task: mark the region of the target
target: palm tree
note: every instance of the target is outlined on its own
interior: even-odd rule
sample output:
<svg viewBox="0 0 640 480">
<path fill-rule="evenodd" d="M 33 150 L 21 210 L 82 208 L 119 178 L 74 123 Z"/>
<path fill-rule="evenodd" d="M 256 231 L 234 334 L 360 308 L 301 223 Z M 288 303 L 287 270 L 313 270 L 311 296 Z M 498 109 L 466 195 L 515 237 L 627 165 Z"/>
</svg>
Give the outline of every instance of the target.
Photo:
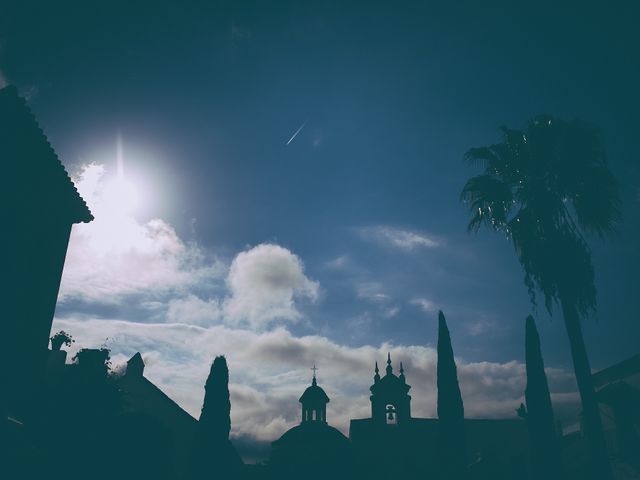
<svg viewBox="0 0 640 480">
<path fill-rule="evenodd" d="M 591 253 L 584 235 L 591 232 L 602 236 L 611 231 L 619 216 L 619 203 L 617 182 L 607 167 L 603 145 L 599 135 L 592 126 L 578 121 L 566 122 L 550 116 L 539 116 L 529 121 L 525 132 L 502 127 L 503 141 L 495 145 L 470 149 L 465 155 L 468 162 L 485 167 L 483 173 L 468 180 L 461 193 L 461 199 L 469 204 L 471 218 L 467 229 L 477 231 L 482 225 L 505 234 L 512 243 L 525 274 L 524 279 L 532 301 L 536 305 L 536 291 L 542 292 L 547 310 L 551 313 L 553 303 L 560 305 L 570 343 L 575 373 L 581 398 L 590 457 L 595 478 L 611 479 L 611 470 L 606 453 L 601 421 L 591 377 L 591 371 L 579 320 L 596 310 L 596 294 Z"/>
</svg>

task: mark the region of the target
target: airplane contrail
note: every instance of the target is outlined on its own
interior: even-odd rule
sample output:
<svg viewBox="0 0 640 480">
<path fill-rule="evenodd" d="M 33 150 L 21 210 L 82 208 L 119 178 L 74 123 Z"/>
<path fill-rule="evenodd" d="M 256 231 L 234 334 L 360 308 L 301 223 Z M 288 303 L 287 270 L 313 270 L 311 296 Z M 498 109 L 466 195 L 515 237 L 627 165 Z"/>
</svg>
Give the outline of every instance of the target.
<svg viewBox="0 0 640 480">
<path fill-rule="evenodd" d="M 295 138 L 305 126 L 307 122 L 305 121 L 296 131 L 289 140 L 286 144 L 287 145 L 289 145 Z"/>
</svg>

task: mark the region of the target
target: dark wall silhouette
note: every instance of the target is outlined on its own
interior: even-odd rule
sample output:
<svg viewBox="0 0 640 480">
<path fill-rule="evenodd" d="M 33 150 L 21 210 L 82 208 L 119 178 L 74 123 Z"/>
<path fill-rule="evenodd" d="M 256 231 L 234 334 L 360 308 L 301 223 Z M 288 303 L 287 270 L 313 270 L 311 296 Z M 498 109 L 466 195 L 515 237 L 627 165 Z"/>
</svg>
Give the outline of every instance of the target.
<svg viewBox="0 0 640 480">
<path fill-rule="evenodd" d="M 1 249 L 2 253 L 2 275 L 7 280 L 3 288 L 3 320 L 2 327 L 6 337 L 12 339 L 0 349 L 0 363 L 12 366 L 0 370 L 1 393 L 0 406 L 11 415 L 22 419 L 27 412 L 33 411 L 33 402 L 42 392 L 48 341 L 68 242 L 72 224 L 91 221 L 92 216 L 23 99 L 19 97 L 15 87 L 10 86 L 0 90 L 0 155 L 5 181 L 3 187 L 3 204 Z"/>
<path fill-rule="evenodd" d="M 121 480 L 138 480 L 146 478 L 156 480 L 171 480 L 176 478 L 176 472 L 172 460 L 175 448 L 172 435 L 159 419 L 146 414 L 135 412 L 130 412 L 115 416 L 109 428 L 109 433 L 112 440 L 113 456 L 107 469 L 111 471 L 111 478 Z"/>
<path fill-rule="evenodd" d="M 119 443 L 121 432 L 114 429 L 114 418 L 122 412 L 124 402 L 115 377 L 110 373 L 108 349 L 81 349 L 74 358 L 74 363 L 61 370 L 57 371 L 55 381 L 51 382 L 45 394 L 38 399 L 37 410 L 32 414 L 33 421 L 26 427 L 33 443 L 34 457 L 31 461 L 46 466 L 50 478 L 61 478 L 63 474 L 72 479 L 89 477 L 97 479 L 111 478 L 116 470 L 124 467 L 124 463 L 113 458 L 114 447 Z M 66 466 L 60 466 L 63 459 Z"/>
</svg>

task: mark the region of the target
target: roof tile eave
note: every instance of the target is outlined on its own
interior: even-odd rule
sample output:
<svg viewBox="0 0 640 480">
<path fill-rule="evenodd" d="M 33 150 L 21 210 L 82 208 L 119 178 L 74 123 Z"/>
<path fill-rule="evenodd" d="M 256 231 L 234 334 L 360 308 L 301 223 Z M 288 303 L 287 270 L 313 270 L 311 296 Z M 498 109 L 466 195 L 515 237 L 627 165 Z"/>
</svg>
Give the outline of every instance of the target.
<svg viewBox="0 0 640 480">
<path fill-rule="evenodd" d="M 63 194 L 70 203 L 70 221 L 73 223 L 90 223 L 94 218 L 87 204 L 80 194 L 65 168 L 31 110 L 27 104 L 24 98 L 20 97 L 17 89 L 13 84 L 0 89 L 0 103 L 5 102 L 13 102 L 13 105 L 17 107 L 21 114 L 26 116 L 26 120 L 30 126 L 26 128 L 33 129 L 44 143 L 46 151 L 46 156 L 53 160 L 55 165 L 59 168 L 65 179 L 67 179 L 62 182 L 68 186 L 62 187 L 68 192 Z"/>
</svg>

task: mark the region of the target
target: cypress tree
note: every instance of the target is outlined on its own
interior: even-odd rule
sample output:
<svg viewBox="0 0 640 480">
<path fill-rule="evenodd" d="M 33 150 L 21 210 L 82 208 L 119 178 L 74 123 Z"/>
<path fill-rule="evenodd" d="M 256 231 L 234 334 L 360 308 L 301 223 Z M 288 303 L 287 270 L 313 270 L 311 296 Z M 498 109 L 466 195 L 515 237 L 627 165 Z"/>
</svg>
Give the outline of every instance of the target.
<svg viewBox="0 0 640 480">
<path fill-rule="evenodd" d="M 464 423 L 464 408 L 457 377 L 457 371 L 449 332 L 443 312 L 439 310 L 438 340 L 437 349 L 438 354 L 437 367 L 437 387 L 438 391 L 437 408 L 439 423 L 439 442 L 442 477 L 450 479 L 458 479 L 464 477 L 466 454 L 466 439 Z"/>
<path fill-rule="evenodd" d="M 219 356 L 214 359 L 205 386 L 205 395 L 200 417 L 199 422 L 199 428 L 210 440 L 217 441 L 228 439 L 231 424 L 230 415 L 231 404 L 230 403 L 230 396 L 228 387 L 229 375 L 228 367 L 224 356 Z"/>
<path fill-rule="evenodd" d="M 552 406 L 540 345 L 540 340 L 534 319 L 530 314 L 526 319 L 525 347 L 526 353 L 526 369 L 527 383 L 525 393 L 525 397 L 527 409 L 526 414 L 527 425 L 529 430 L 532 466 L 535 479 L 550 479 L 561 478 L 562 474 L 561 462 Z"/>
<path fill-rule="evenodd" d="M 191 478 L 195 479 L 210 478 L 225 478 L 232 475 L 237 477 L 243 462 L 229 439 L 229 434 L 231 425 L 230 414 L 231 405 L 228 385 L 229 373 L 225 357 L 219 356 L 214 359 L 205 386 L 205 395 L 199 421 L 196 430 L 192 455 Z"/>
</svg>

